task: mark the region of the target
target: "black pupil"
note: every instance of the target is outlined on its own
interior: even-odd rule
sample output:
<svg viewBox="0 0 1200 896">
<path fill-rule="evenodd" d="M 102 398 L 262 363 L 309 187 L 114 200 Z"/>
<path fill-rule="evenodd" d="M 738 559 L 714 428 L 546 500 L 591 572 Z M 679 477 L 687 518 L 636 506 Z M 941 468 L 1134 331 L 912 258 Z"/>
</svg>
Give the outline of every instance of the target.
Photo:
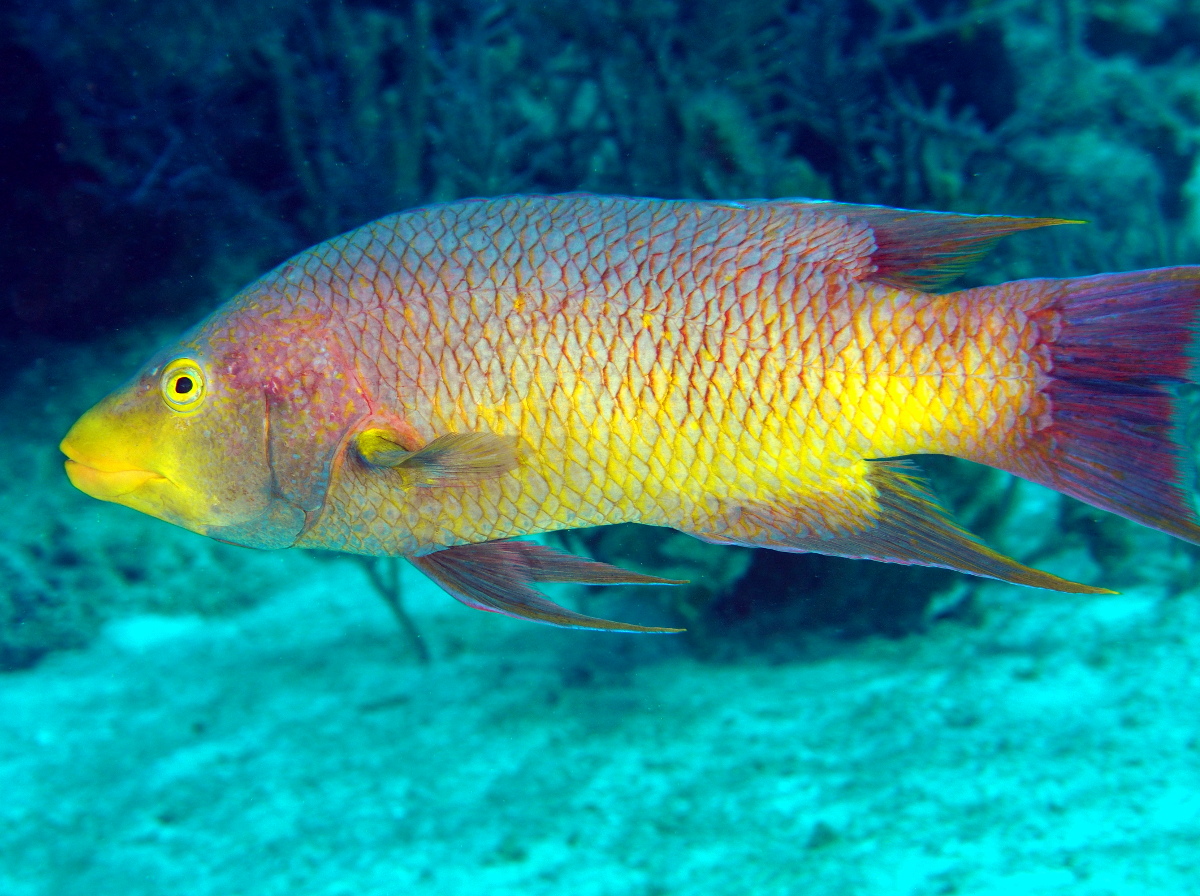
<svg viewBox="0 0 1200 896">
<path fill-rule="evenodd" d="M 176 378 L 174 385 L 174 390 L 177 395 L 187 395 L 192 391 L 194 384 L 192 379 L 186 375 Z"/>
</svg>

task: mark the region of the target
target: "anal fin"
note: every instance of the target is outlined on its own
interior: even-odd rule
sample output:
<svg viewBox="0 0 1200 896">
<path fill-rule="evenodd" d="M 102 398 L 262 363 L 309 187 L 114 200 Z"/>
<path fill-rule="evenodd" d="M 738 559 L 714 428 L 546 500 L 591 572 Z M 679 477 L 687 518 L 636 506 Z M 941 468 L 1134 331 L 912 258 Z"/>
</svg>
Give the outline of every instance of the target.
<svg viewBox="0 0 1200 896">
<path fill-rule="evenodd" d="M 859 527 L 824 536 L 791 534 L 797 527 L 795 517 L 776 507 L 758 505 L 742 506 L 740 516 L 752 540 L 730 539 L 742 543 L 788 551 L 818 553 L 843 557 L 939 567 L 1022 585 L 1072 593 L 1112 594 L 1109 590 L 1074 582 L 1024 565 L 989 548 L 951 518 L 924 481 L 917 466 L 902 460 L 871 461 L 867 479 L 876 492 L 874 512 Z"/>
<path fill-rule="evenodd" d="M 570 582 L 586 584 L 685 584 L 679 580 L 666 579 L 620 569 L 605 563 L 576 557 L 532 542 L 509 540 L 498 540 L 483 543 L 454 546 L 409 559 L 421 571 L 459 601 L 474 608 L 561 627 L 628 632 L 675 633 L 683 629 L 639 626 L 592 617 L 572 611 L 552 602 L 530 585 L 536 582 Z"/>
</svg>

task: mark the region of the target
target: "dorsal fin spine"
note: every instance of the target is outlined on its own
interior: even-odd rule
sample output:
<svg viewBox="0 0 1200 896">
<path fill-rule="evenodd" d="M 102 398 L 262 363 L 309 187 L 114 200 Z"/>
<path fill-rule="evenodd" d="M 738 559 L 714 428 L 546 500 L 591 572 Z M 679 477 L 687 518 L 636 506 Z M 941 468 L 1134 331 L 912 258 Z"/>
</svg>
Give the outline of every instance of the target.
<svg viewBox="0 0 1200 896">
<path fill-rule="evenodd" d="M 959 276 L 1004 237 L 1018 232 L 1050 226 L 1083 222 L 1067 219 L 963 214 L 912 210 L 820 200 L 771 200 L 771 202 L 794 207 L 799 211 L 845 216 L 848 220 L 865 222 L 873 231 L 877 248 L 870 258 L 876 270 L 868 277 L 871 281 L 901 288 L 937 292 Z"/>
</svg>

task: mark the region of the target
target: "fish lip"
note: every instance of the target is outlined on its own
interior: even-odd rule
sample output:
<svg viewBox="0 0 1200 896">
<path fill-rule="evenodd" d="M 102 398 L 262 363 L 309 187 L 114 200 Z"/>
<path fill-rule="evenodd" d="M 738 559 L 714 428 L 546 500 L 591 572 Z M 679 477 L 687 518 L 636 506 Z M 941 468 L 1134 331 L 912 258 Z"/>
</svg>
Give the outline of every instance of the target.
<svg viewBox="0 0 1200 896">
<path fill-rule="evenodd" d="M 67 476 L 75 487 L 94 497 L 108 500 L 126 495 L 139 489 L 149 482 L 157 480 L 166 481 L 167 477 L 153 471 L 137 469 L 105 469 L 99 468 L 68 457 L 64 465 Z"/>
</svg>

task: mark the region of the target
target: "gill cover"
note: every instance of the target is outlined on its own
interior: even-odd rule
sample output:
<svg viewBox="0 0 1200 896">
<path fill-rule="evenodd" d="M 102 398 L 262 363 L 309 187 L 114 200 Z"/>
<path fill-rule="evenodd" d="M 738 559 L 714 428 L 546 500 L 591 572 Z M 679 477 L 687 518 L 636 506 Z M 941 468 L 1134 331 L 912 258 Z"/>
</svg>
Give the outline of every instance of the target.
<svg viewBox="0 0 1200 896">
<path fill-rule="evenodd" d="M 319 515 L 343 442 L 356 422 L 369 414 L 369 405 L 335 336 L 325 328 L 322 316 L 296 297 L 284 298 L 266 288 L 251 288 L 223 314 L 219 313 L 203 331 L 210 349 L 221 346 L 232 388 L 254 393 L 261 404 L 257 413 L 262 426 L 263 464 L 271 504 L 257 521 L 211 535 L 220 539 L 260 547 L 291 546 Z"/>
<path fill-rule="evenodd" d="M 276 496 L 267 455 L 267 399 L 261 390 L 243 388 L 234 365 L 214 363 L 214 356 L 193 342 L 168 351 L 149 363 L 135 379 L 100 402 L 78 420 L 61 443 L 68 458 L 67 473 L 77 487 L 96 498 L 116 502 L 207 536 L 256 547 L 281 547 L 291 544 L 302 529 L 305 515 Z"/>
<path fill-rule="evenodd" d="M 340 449 L 358 423 L 369 415 L 370 408 L 334 336 L 321 328 L 295 326 L 280 340 L 261 347 L 260 359 L 274 361 L 263 382 L 268 422 L 268 457 L 275 490 L 290 504 L 312 515 L 321 509 Z"/>
<path fill-rule="evenodd" d="M 260 286 L 250 288 L 179 343 L 156 356 L 133 381 L 85 413 L 62 442 L 71 482 L 95 497 L 119 503 L 216 539 L 257 548 L 278 548 L 292 545 L 321 506 L 339 444 L 353 422 L 367 414 L 367 405 L 336 344 L 312 310 Z"/>
</svg>

